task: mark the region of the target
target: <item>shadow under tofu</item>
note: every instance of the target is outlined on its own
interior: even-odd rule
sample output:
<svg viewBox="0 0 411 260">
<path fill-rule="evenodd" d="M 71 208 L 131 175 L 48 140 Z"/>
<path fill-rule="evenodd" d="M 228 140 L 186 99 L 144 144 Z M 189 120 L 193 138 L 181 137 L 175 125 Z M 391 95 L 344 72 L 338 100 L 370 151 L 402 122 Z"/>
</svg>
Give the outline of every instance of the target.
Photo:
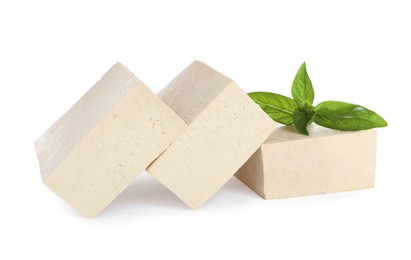
<svg viewBox="0 0 411 260">
<path fill-rule="evenodd" d="M 209 209 L 213 208 L 213 210 L 222 209 L 230 209 L 234 210 L 236 208 L 244 209 L 244 205 L 251 203 L 255 203 L 256 200 L 261 200 L 261 197 L 259 196 L 240 181 L 236 177 L 232 177 L 229 181 L 222 186 L 216 193 L 201 207 Z"/>
<path fill-rule="evenodd" d="M 105 219 L 124 219 L 146 217 L 161 214 L 165 214 L 171 211 L 188 212 L 199 212 L 203 209 L 207 211 L 212 210 L 243 208 L 245 204 L 252 203 L 256 200 L 262 200 L 257 194 L 252 191 L 240 181 L 237 178 L 233 177 L 218 191 L 199 209 L 192 211 L 175 195 L 153 177 L 146 172 L 142 172 L 129 187 L 125 190 L 106 208 L 95 218 L 102 220 Z M 79 213 L 73 209 L 73 214 L 80 216 L 84 216 Z"/>
<path fill-rule="evenodd" d="M 124 191 L 98 216 L 111 215 L 121 215 L 121 213 L 128 212 L 132 214 L 151 214 L 150 211 L 161 209 L 171 210 L 170 209 L 184 210 L 188 208 L 170 191 L 160 183 L 156 179 L 145 172 L 141 173 L 133 183 Z"/>
</svg>

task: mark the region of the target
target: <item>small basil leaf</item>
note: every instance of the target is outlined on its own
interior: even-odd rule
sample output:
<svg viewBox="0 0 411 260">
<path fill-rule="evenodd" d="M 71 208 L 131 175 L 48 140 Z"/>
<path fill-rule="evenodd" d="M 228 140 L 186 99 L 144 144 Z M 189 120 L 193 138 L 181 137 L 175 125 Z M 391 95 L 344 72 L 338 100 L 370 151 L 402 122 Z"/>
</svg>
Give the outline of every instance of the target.
<svg viewBox="0 0 411 260">
<path fill-rule="evenodd" d="M 306 135 L 309 135 L 307 128 L 313 121 L 315 117 L 315 111 L 312 110 L 307 112 L 299 108 L 298 108 L 294 111 L 293 116 L 294 124 L 299 133 Z"/>
<path fill-rule="evenodd" d="M 327 101 L 321 103 L 317 105 L 316 110 L 316 116 L 314 122 L 319 125 L 337 130 L 348 131 L 365 130 L 378 127 L 383 127 L 388 125 L 386 121 L 380 116 L 376 113 L 362 106 L 343 102 L 335 101 Z"/>
<path fill-rule="evenodd" d="M 260 106 L 268 115 L 271 118 L 275 121 L 284 124 L 289 125 L 293 123 L 293 112 L 297 107 L 293 99 L 278 94 L 266 92 L 254 92 L 248 94 L 252 100 Z"/>
<path fill-rule="evenodd" d="M 297 103 L 298 107 L 303 108 L 304 104 L 309 104 L 307 105 L 312 106 L 314 99 L 314 92 L 313 88 L 312 83 L 308 75 L 306 68 L 306 63 L 304 62 L 299 69 L 296 75 L 292 84 L 292 95 L 296 103 Z"/>
</svg>

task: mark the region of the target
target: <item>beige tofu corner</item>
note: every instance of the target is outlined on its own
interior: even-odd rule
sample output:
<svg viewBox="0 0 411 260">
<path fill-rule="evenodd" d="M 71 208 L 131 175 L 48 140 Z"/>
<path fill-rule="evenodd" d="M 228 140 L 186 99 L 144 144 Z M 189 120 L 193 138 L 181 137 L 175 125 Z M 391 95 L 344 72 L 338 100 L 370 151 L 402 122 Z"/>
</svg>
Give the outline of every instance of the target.
<svg viewBox="0 0 411 260">
<path fill-rule="evenodd" d="M 349 191 L 374 187 L 376 160 L 377 133 L 375 130 L 355 132 L 345 132 L 328 129 L 314 125 L 309 128 L 310 136 L 305 136 L 297 133 L 293 126 L 280 127 L 272 133 L 270 137 L 261 147 L 241 168 L 236 174 L 236 177 L 262 197 L 266 199 L 275 199 L 329 193 Z"/>
<path fill-rule="evenodd" d="M 183 134 L 157 159 L 148 167 L 147 171 L 181 199 L 190 209 L 197 209 L 224 185 L 261 145 L 278 125 L 269 118 L 233 81 L 204 64 L 198 61 L 194 61 L 166 87 L 159 93 L 159 97 L 167 104 L 189 125 L 187 131 Z"/>
<path fill-rule="evenodd" d="M 67 112 L 40 137 L 35 144 L 43 182 L 62 198 L 86 216 L 93 217 L 97 215 L 107 206 L 155 159 L 180 135 L 186 130 L 187 126 L 171 109 L 124 66 L 117 63 Z"/>
</svg>

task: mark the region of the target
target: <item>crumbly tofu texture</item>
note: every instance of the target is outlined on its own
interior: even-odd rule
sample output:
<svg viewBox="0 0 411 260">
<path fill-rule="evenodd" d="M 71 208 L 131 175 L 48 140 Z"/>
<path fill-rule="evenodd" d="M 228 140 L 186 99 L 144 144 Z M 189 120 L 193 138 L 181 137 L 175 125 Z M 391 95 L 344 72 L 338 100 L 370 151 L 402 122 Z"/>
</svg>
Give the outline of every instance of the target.
<svg viewBox="0 0 411 260">
<path fill-rule="evenodd" d="M 186 125 L 177 114 L 173 111 L 142 82 L 121 64 L 117 63 L 67 112 L 35 142 L 43 182 L 52 190 L 78 210 L 87 216 L 94 217 L 113 201 L 129 184 L 181 134 L 186 130 Z"/>
<path fill-rule="evenodd" d="M 277 126 L 232 80 L 219 73 L 203 63 L 195 61 L 179 75 L 163 90 L 159 93 L 159 97 L 175 111 L 189 126 L 187 131 L 181 136 L 146 170 L 180 198 L 190 209 L 197 209 L 222 187 L 261 145 Z"/>
<path fill-rule="evenodd" d="M 376 159 L 376 148 L 377 138 L 376 131 L 345 132 L 328 129 L 314 125 L 309 129 L 310 135 L 306 136 L 297 133 L 293 126 L 281 127 L 274 131 L 270 137 L 236 174 L 236 177 L 265 199 L 276 199 L 337 192 L 342 192 L 374 187 Z"/>
</svg>

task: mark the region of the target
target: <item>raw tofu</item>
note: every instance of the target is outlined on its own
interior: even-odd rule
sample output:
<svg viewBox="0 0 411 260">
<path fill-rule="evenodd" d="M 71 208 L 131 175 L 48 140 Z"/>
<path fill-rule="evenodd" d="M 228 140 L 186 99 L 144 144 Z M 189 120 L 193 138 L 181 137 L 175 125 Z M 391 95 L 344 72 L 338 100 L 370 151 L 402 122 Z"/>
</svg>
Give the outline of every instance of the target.
<svg viewBox="0 0 411 260">
<path fill-rule="evenodd" d="M 67 112 L 36 141 L 36 149 L 43 183 L 74 207 L 87 216 L 94 217 L 108 205 L 155 159 L 186 129 L 186 124 L 159 98 L 125 67 L 117 63 Z"/>
<path fill-rule="evenodd" d="M 235 82 L 201 62 L 195 61 L 180 74 L 166 87 L 159 93 L 159 97 L 175 111 L 189 126 L 187 131 L 178 138 L 147 170 L 152 175 L 180 198 L 190 209 L 197 209 L 225 184 L 262 144 L 277 126 L 240 88 Z"/>
<path fill-rule="evenodd" d="M 297 133 L 293 126 L 281 127 L 274 131 L 270 137 L 236 174 L 236 177 L 265 199 L 275 199 L 356 190 L 374 187 L 376 159 L 376 146 L 377 138 L 376 131 L 345 132 L 328 129 L 314 125 L 309 128 L 310 136 L 305 136 Z"/>
</svg>

